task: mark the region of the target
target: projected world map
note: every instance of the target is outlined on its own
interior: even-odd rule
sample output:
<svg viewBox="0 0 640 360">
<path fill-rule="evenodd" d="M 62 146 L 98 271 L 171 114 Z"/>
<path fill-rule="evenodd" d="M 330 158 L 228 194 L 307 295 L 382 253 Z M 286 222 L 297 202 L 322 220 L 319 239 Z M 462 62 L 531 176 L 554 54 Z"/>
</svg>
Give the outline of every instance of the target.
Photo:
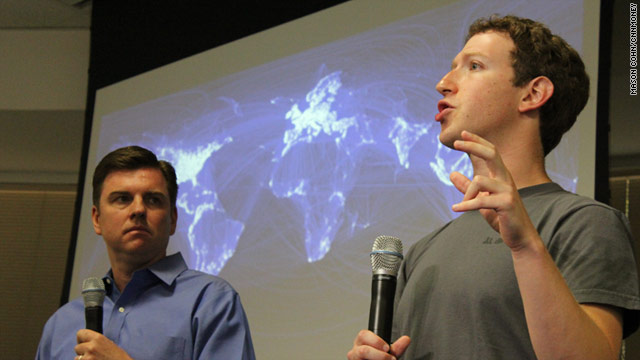
<svg viewBox="0 0 640 360">
<path fill-rule="evenodd" d="M 441 98 L 434 86 L 450 66 L 450 61 L 462 46 L 463 35 L 458 36 L 459 47 L 443 42 L 436 18 L 426 21 L 418 17 L 247 70 L 183 91 L 108 115 L 102 118 L 99 153 L 104 154 L 117 147 L 134 144 L 146 147 L 175 166 L 179 184 L 177 241 L 188 245 L 190 267 L 218 275 L 235 254 L 240 243 L 250 238 L 252 245 L 274 242 L 277 238 L 308 264 L 325 259 L 337 242 L 354 241 L 367 229 L 414 240 L 456 216 L 449 208 L 460 196 L 447 179 L 453 170 L 471 176 L 470 163 L 465 155 L 442 146 L 438 141 L 439 124 L 434 121 L 437 101 Z M 568 190 L 575 190 L 577 169 L 564 165 L 550 168 L 552 178 Z M 575 157 L 575 149 L 560 145 L 563 159 Z M 277 267 L 277 258 L 270 265 Z"/>
<path fill-rule="evenodd" d="M 177 203 L 181 217 L 187 224 L 187 239 L 196 259 L 195 268 L 217 275 L 232 255 L 246 226 L 246 219 L 230 214 L 219 197 L 220 185 L 215 176 L 217 157 L 229 155 L 220 151 L 234 143 L 241 143 L 245 153 L 234 155 L 240 157 L 258 153 L 269 153 L 269 158 L 254 156 L 255 160 L 243 159 L 244 165 L 222 178 L 229 183 L 248 175 L 264 174 L 258 182 L 278 199 L 288 199 L 293 207 L 303 216 L 302 232 L 308 263 L 320 260 L 330 251 L 331 245 L 340 229 L 354 229 L 370 225 L 365 212 L 356 207 L 347 214 L 346 204 L 355 188 L 361 182 L 367 158 L 376 159 L 375 167 L 392 175 L 411 170 L 410 153 L 418 142 L 430 143 L 435 156 L 426 168 L 427 159 L 420 159 L 424 164 L 415 171 L 431 171 L 444 186 L 451 186 L 447 175 L 454 169 L 470 175 L 470 168 L 465 156 L 433 144 L 440 128 L 431 121 L 410 122 L 404 113 L 383 112 L 371 106 L 370 95 L 383 95 L 371 87 L 355 88 L 343 83 L 342 71 L 334 71 L 320 78 L 302 100 L 273 98 L 269 102 L 276 112 L 280 103 L 292 103 L 282 114 L 278 121 L 284 124 L 283 130 L 259 143 L 247 138 L 247 130 L 254 127 L 242 122 L 221 132 L 191 134 L 183 138 L 181 132 L 159 134 L 144 132 L 136 142 L 154 151 L 159 158 L 169 160 L 176 169 L 180 189 Z M 217 114 L 210 113 L 200 119 L 206 121 L 228 112 L 243 118 L 243 105 L 227 97 Z M 127 144 L 130 136 L 124 136 Z M 457 157 L 454 161 L 446 157 Z"/>
</svg>

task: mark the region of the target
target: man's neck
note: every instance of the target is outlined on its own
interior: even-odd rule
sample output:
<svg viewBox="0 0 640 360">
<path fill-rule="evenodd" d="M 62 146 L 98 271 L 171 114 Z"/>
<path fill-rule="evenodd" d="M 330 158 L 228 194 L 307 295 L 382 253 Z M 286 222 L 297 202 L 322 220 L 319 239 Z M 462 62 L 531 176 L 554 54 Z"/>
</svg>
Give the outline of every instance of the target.
<svg viewBox="0 0 640 360">
<path fill-rule="evenodd" d="M 128 261 L 124 261 L 120 260 L 112 259 L 111 263 L 113 276 L 115 284 L 119 291 L 122 292 L 126 287 L 132 278 L 134 273 L 135 272 L 149 267 L 160 260 L 166 256 L 166 255 L 159 258 L 155 258 L 145 262 L 135 263 Z"/>
<path fill-rule="evenodd" d="M 505 166 L 509 171 L 516 186 L 519 189 L 552 181 L 546 172 L 544 158 L 541 152 L 537 152 L 531 149 L 537 149 L 532 144 L 522 143 L 497 149 Z M 489 176 L 489 170 L 484 162 L 471 157 L 471 159 L 474 171 L 474 175 L 482 175 Z"/>
<path fill-rule="evenodd" d="M 121 294 L 128 283 L 129 283 L 133 275 L 134 270 L 130 272 L 128 271 L 123 271 L 119 269 L 116 268 L 118 267 L 112 267 L 112 271 L 115 284 Z"/>
</svg>

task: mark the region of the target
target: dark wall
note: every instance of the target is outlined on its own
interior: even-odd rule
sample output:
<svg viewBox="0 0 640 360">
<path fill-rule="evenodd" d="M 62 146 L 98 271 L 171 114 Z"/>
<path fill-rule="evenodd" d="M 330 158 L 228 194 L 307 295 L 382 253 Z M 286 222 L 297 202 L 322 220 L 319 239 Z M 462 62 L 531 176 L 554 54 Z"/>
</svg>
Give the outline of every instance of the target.
<svg viewBox="0 0 640 360">
<path fill-rule="evenodd" d="M 181 0 L 177 1 L 155 0 L 94 0 L 92 18 L 91 37 L 90 72 L 91 87 L 97 89 L 155 68 L 301 17 L 344 2 L 346 0 L 244 1 Z"/>
</svg>

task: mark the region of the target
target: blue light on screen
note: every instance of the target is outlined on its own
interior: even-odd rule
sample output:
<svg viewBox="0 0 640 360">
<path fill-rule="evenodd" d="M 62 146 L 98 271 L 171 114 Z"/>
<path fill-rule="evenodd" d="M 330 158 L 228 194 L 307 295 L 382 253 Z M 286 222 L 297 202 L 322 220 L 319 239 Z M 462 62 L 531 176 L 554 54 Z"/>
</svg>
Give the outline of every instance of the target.
<svg viewBox="0 0 640 360">
<path fill-rule="evenodd" d="M 180 189 L 177 205 L 180 213 L 178 239 L 189 244 L 189 265 L 212 274 L 219 274 L 236 250 L 238 243 L 250 227 L 257 234 L 270 225 L 272 216 L 290 216 L 289 242 L 304 243 L 304 260 L 310 263 L 323 259 L 337 239 L 358 239 L 360 230 L 381 224 L 395 223 L 395 228 L 381 231 L 416 240 L 430 230 L 405 223 L 398 208 L 405 207 L 423 213 L 436 225 L 457 216 L 448 209 L 458 194 L 447 179 L 453 169 L 471 176 L 470 163 L 464 154 L 446 148 L 438 142 L 439 126 L 433 119 L 440 96 L 434 89 L 435 84 L 448 69 L 451 59 L 463 45 L 464 27 L 456 27 L 453 33 L 444 34 L 449 24 L 435 20 L 431 12 L 216 80 L 197 87 L 105 116 L 102 120 L 99 153 L 103 154 L 119 146 L 137 144 L 148 148 L 175 165 Z M 553 171 L 569 190 L 575 189 L 576 169 L 568 168 Z M 270 212 L 275 201 L 289 210 L 278 214 Z M 404 201 L 405 194 L 414 200 L 411 205 Z"/>
</svg>

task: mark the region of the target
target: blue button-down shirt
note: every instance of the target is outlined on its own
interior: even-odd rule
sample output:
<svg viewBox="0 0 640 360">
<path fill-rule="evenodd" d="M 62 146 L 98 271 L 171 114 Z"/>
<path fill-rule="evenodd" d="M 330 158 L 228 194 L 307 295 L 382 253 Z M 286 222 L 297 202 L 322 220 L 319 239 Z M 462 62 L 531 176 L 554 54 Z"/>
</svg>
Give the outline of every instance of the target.
<svg viewBox="0 0 640 360">
<path fill-rule="evenodd" d="M 117 290 L 110 272 L 104 279 L 107 294 L 103 306 L 103 333 L 136 360 L 151 359 L 255 359 L 248 323 L 238 295 L 234 289 L 223 279 L 187 268 L 180 253 L 165 258 L 146 269 L 135 272 L 122 293 Z M 85 328 L 84 306 L 82 299 L 76 299 L 60 308 L 46 323 L 35 359 L 73 359 L 75 355 L 76 331 Z"/>
</svg>

